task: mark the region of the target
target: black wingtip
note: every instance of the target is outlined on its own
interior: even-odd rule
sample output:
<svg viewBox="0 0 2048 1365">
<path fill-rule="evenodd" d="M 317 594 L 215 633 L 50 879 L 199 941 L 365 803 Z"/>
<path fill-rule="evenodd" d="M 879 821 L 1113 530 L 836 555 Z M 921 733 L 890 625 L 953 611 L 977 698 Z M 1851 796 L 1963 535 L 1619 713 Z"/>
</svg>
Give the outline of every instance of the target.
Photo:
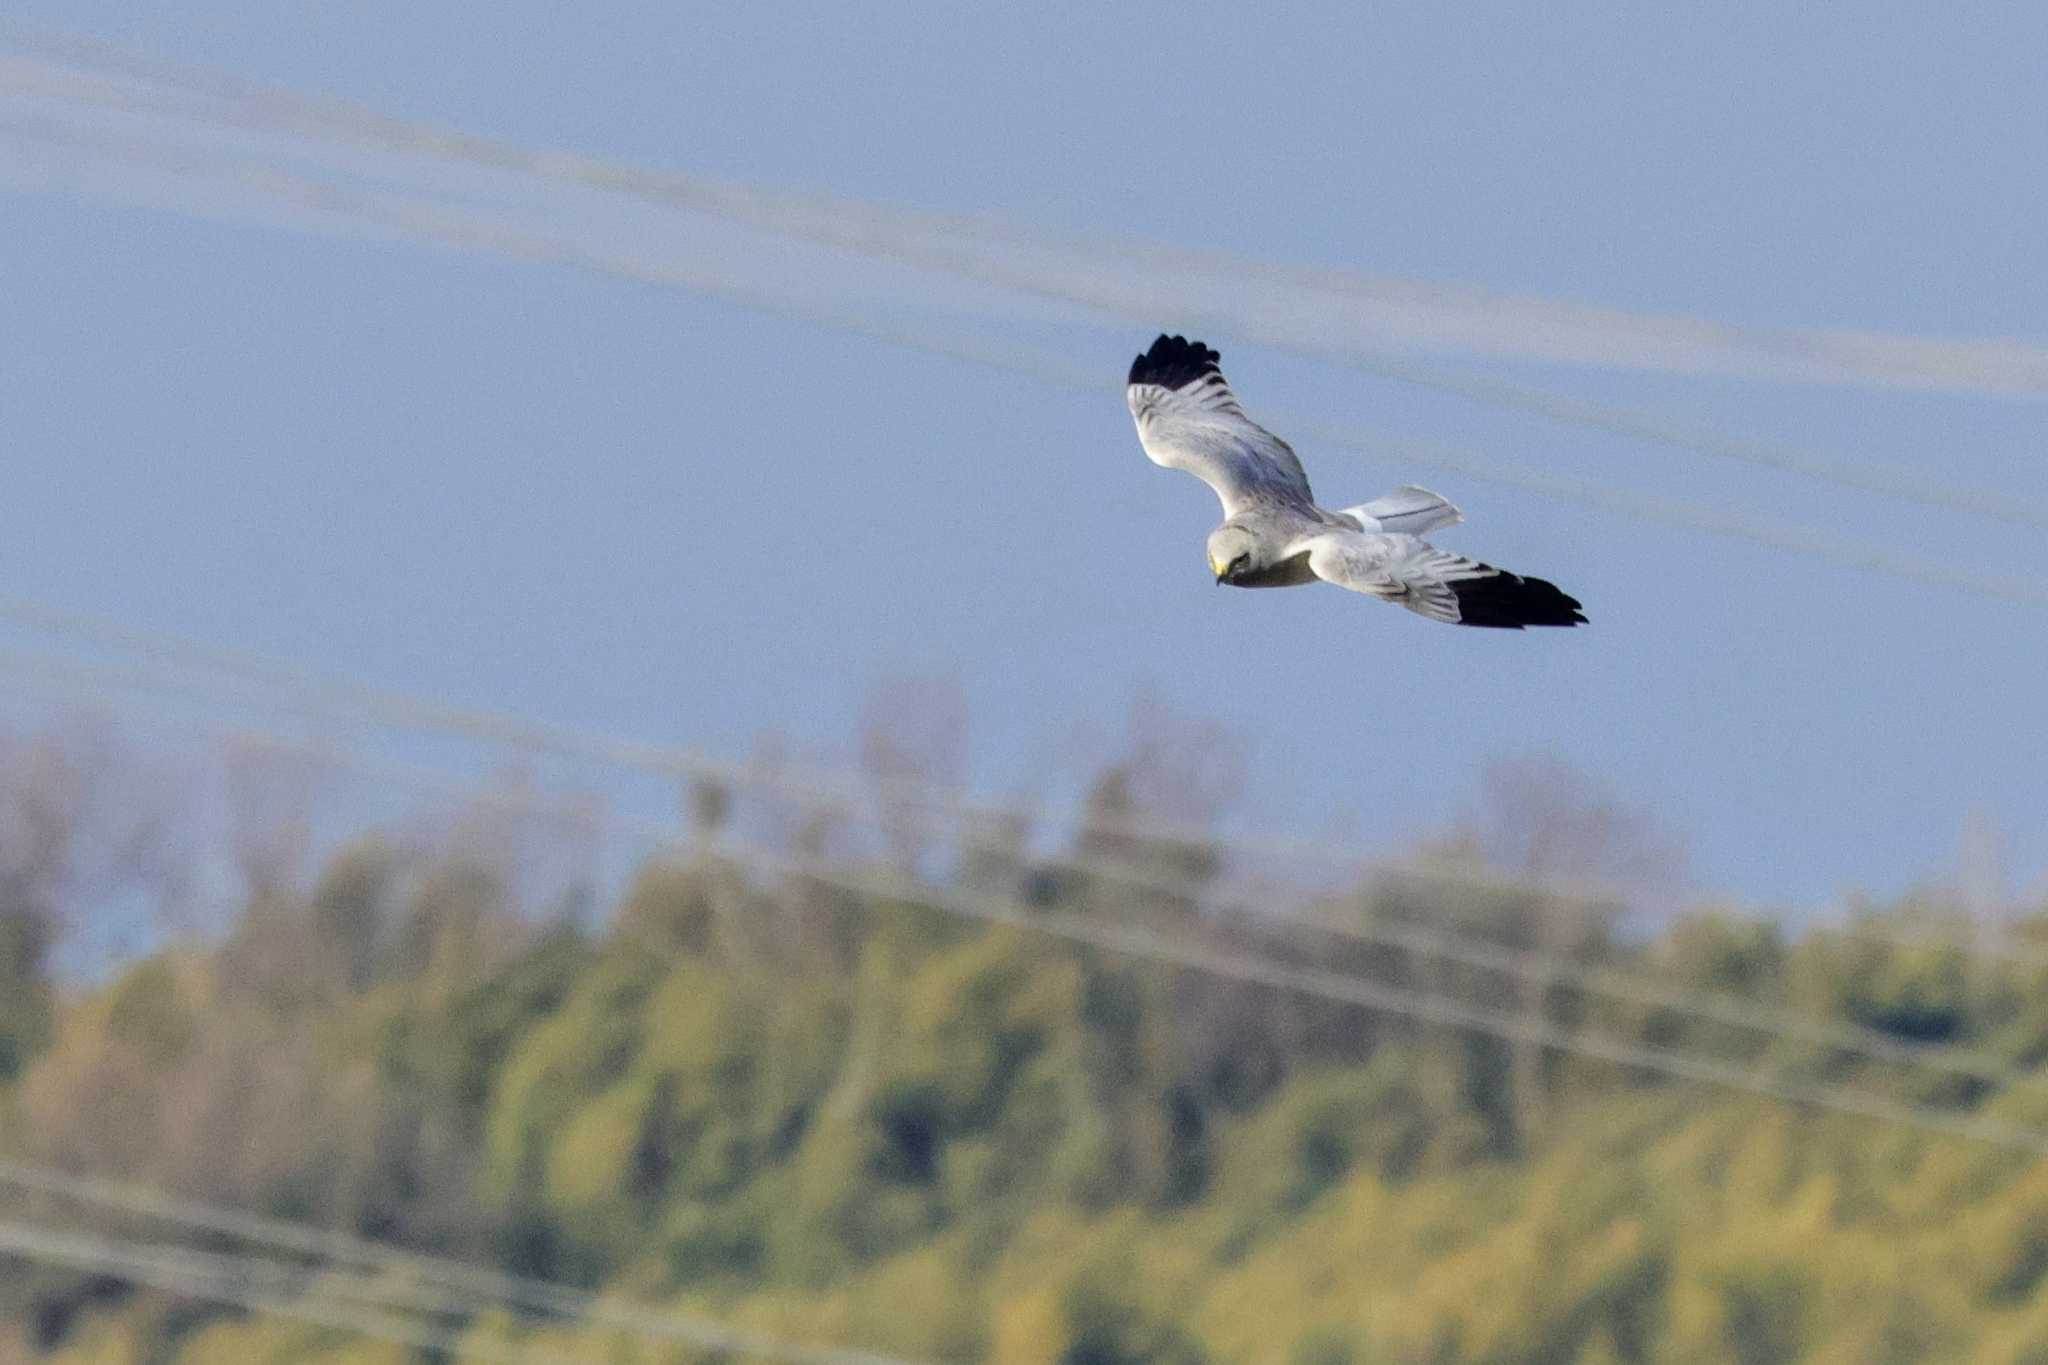
<svg viewBox="0 0 2048 1365">
<path fill-rule="evenodd" d="M 1146 352 L 1134 358 L 1126 384 L 1153 384 L 1176 391 L 1212 373 L 1219 373 L 1220 353 L 1199 341 L 1190 341 L 1183 337 L 1161 334 Z"/>
<path fill-rule="evenodd" d="M 1546 580 L 1499 571 L 1486 577 L 1455 581 L 1450 585 L 1458 600 L 1461 625 L 1511 629 L 1520 629 L 1531 626 L 1569 627 L 1587 623 L 1579 602 Z"/>
</svg>

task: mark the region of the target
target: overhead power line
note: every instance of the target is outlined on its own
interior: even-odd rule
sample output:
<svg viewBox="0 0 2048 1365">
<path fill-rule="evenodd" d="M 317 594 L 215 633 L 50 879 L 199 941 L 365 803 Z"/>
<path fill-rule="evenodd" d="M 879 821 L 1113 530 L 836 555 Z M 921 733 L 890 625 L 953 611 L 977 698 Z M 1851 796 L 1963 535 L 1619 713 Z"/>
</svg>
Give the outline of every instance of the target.
<svg viewBox="0 0 2048 1365">
<path fill-rule="evenodd" d="M 1412 345 L 1453 345 L 1488 353 L 1620 368 L 1853 382 L 1999 393 L 2048 392 L 2048 349 L 2021 342 L 1805 328 L 1745 328 L 1710 319 L 1652 315 L 1336 268 L 1283 264 L 1123 235 L 1060 233 L 989 215 L 917 211 L 837 195 L 774 190 L 518 144 L 388 115 L 338 98 L 315 96 L 219 70 L 145 56 L 101 40 L 13 23 L 0 28 L 12 44 L 78 71 L 97 71 L 126 83 L 99 88 L 101 99 L 141 101 L 141 108 L 245 128 L 278 131 L 598 190 L 625 193 L 844 249 L 872 254 L 920 251 L 931 268 L 982 269 L 990 265 L 959 250 L 963 241 L 1040 255 L 1052 266 L 1105 262 L 1119 277 L 1148 262 L 1176 281 L 1250 278 L 1263 290 L 1298 290 L 1305 300 L 1342 296 L 1368 305 L 1355 336 L 1393 335 Z M 1148 318 L 1159 310 L 1144 299 Z"/>
<path fill-rule="evenodd" d="M 591 1354 L 568 1354 L 491 1339 L 479 1339 L 457 1328 L 426 1326 L 413 1320 L 337 1302 L 318 1294 L 289 1293 L 252 1284 L 252 1276 L 232 1269 L 232 1258 L 198 1256 L 182 1249 L 154 1246 L 13 1220 L 0 1220 L 0 1257 L 27 1260 L 97 1274 L 200 1301 L 217 1303 L 431 1352 L 437 1357 L 487 1362 L 491 1365 L 600 1365 L 607 1357 Z"/>
<path fill-rule="evenodd" d="M 2048 504 L 2011 490 L 1992 491 L 1954 483 L 1941 474 L 1871 461 L 1852 461 L 1826 456 L 1781 442 L 1744 437 L 1630 407 L 1588 401 L 1530 385 L 1385 357 L 1351 362 L 1366 372 L 1500 407 L 1529 412 L 1552 421 L 1664 445 L 1723 460 L 1796 475 L 1944 512 L 1970 514 L 2037 529 L 2048 529 Z"/>
<path fill-rule="evenodd" d="M 1162 876 L 1156 869 L 1100 853 L 1076 854 L 1056 850 L 1019 854 L 1025 874 L 1052 871 L 1188 901 L 1212 913 L 1244 913 L 1249 924 L 1306 928 L 1339 940 L 1391 947 L 1436 960 L 1512 976 L 1534 988 L 1567 987 L 1697 1020 L 1708 1021 L 1779 1043 L 1788 1042 L 1841 1050 L 1890 1064 L 2011 1089 L 2048 1087 L 2048 1077 L 1991 1055 L 1943 1044 L 1913 1042 L 1838 1019 L 1816 1017 L 1731 992 L 1697 991 L 1654 973 L 1581 960 L 1573 955 L 1518 948 L 1477 933 L 1388 918 L 1356 920 L 1340 917 L 1353 892 L 1311 893 L 1306 887 L 1275 887 Z M 263 732 L 258 738 L 377 781 L 397 783 L 452 798 L 532 813 L 556 808 L 529 792 L 479 788 L 475 783 L 429 766 L 378 757 L 327 742 Z M 797 775 L 743 772 L 734 787 L 794 800 L 808 809 L 829 811 L 854 826 L 878 828 L 902 822 L 905 814 L 873 809 L 873 801 L 850 796 L 862 779 L 845 777 L 817 787 Z M 1361 863 L 1352 873 L 1358 887 L 1391 880 L 1541 897 L 1613 901 L 1469 869 L 1418 867 L 1410 862 Z M 31 666 L 30 675 L 52 679 L 76 693 L 78 685 L 125 685 L 146 677 L 100 665 L 66 660 L 53 669 Z M 1868 928 L 1859 931 L 1907 948 L 1947 947 L 1971 956 L 2041 962 L 2043 954 L 1909 940 Z M 603 823 L 631 829 L 660 849 L 685 846 L 673 825 L 613 816 Z M 1432 912 L 1448 916 L 1453 924 L 1465 924 L 1475 910 L 1456 899 L 1432 904 Z M 0 651 L 0 688 L 21 675 L 28 660 Z M 940 805 L 924 808 L 924 836 L 956 823 Z M 1314 907 L 1331 903 L 1337 914 L 1323 913 Z"/>
<path fill-rule="evenodd" d="M 116 137 L 0 119 L 20 136 L 48 140 L 165 173 L 225 180 L 324 217 L 337 216 L 432 241 L 529 261 L 551 263 L 691 292 L 771 314 L 831 327 L 888 344 L 1007 371 L 1062 388 L 1098 394 L 1113 386 L 1100 376 L 1036 349 L 878 319 L 785 298 L 660 260 L 600 250 L 562 236 L 494 222 L 475 213 L 427 206 L 396 196 L 336 187 L 283 173 L 169 160 Z M 1292 414 L 1266 411 L 1263 418 L 1279 428 L 1384 461 L 1406 461 L 1630 517 L 1728 538 L 1917 583 L 2034 607 L 2048 606 L 2048 578 L 1991 572 L 1821 530 L 1767 522 L 1740 510 L 1634 492 L 1589 480 L 1525 469 L 1440 443 L 1412 440 Z"/>
<path fill-rule="evenodd" d="M 721 851 L 744 867 L 789 875 L 875 897 L 893 898 L 956 916 L 1057 937 L 1141 959 L 1476 1032 L 1696 1082 L 2047 1155 L 2048 1132 L 1930 1106 L 1906 1104 L 1845 1087 L 1804 1082 L 1767 1074 L 1759 1067 L 1700 1057 L 1563 1027 L 1529 1013 L 1490 1009 L 1410 987 L 1361 980 L 1325 969 L 1284 964 L 1135 925 L 1068 912 L 1032 909 L 1012 901 L 950 888 L 934 888 L 896 874 L 852 871 L 763 849 L 720 844 Z"/>
<path fill-rule="evenodd" d="M 1592 968 L 1420 928 L 1384 925 L 1342 925 L 1319 919 L 1315 927 L 1340 935 L 1381 942 L 1535 980 L 1550 980 L 1780 1036 L 1852 1048 L 1876 1059 L 1943 1070 L 2008 1086 L 2035 1083 L 2027 1074 L 1998 1060 L 1965 1053 L 1932 1054 L 1872 1031 L 1796 1019 L 1756 1002 L 1660 987 L 1609 969 Z M 430 727 L 540 750 L 671 773 L 702 772 L 715 765 L 717 778 L 742 788 L 758 785 L 855 811 L 876 792 L 859 779 L 757 774 L 738 764 L 712 764 L 695 754 L 627 741 L 598 741 L 577 732 L 479 712 L 417 703 L 410 699 L 360 688 L 359 694 L 377 702 L 370 714 L 383 721 L 430 721 Z M 1158 892 L 1228 903 L 1217 888 L 1161 877 L 1098 857 L 1034 859 Z M 249 672 L 268 681 L 297 682 L 290 671 L 269 664 Z M 911 783 L 897 783 L 898 794 L 923 797 L 933 809 L 947 803 Z M 89 632 L 100 642 L 138 643 L 136 632 Z M 49 623 L 78 625 L 79 617 L 40 609 L 31 614 Z M 1169 837 L 1211 843 L 1212 835 L 1175 825 Z M 995 807 L 1001 815 L 1027 822 L 1040 813 L 1027 808 Z M 22 605 L 0 598 L 0 619 Z M 200 647 L 200 660 L 218 660 L 216 651 Z M 352 690 L 328 680 L 326 686 L 344 694 Z M 1147 822 L 1133 821 L 1132 833 L 1145 832 Z M 1361 860 L 1355 870 L 1362 876 L 1373 868 Z M 1408 868 L 1394 868 L 1399 875 L 1425 875 Z"/>
<path fill-rule="evenodd" d="M 995 801 L 954 786 L 900 777 L 853 777 L 781 762 L 772 770 L 691 749 L 540 721 L 505 712 L 454 705 L 163 632 L 141 630 L 88 613 L 53 606 L 16 594 L 0 592 L 0 620 L 62 639 L 124 652 L 265 689 L 287 704 L 316 713 L 418 732 L 445 734 L 551 756 L 647 772 L 659 776 L 730 784 L 792 782 L 816 793 L 834 792 L 841 800 L 863 802 L 878 796 L 914 807 L 940 807 L 1007 828 L 1055 819 L 1129 837 L 1225 845 L 1239 852 L 1345 868 L 1371 861 L 1371 855 L 1355 847 L 1285 834 L 1243 832 L 1223 834 L 1200 824 L 1147 815 L 1089 811 L 1079 805 Z M 47 671 L 53 668 L 144 687 L 165 685 L 150 669 L 59 660 L 36 660 L 17 654 L 12 663 Z"/>
<path fill-rule="evenodd" d="M 1627 899 L 1620 889 L 1595 883 L 1519 879 L 1479 868 L 1427 867 L 1388 861 L 1354 846 L 1274 833 L 1232 832 L 1140 813 L 1093 810 L 1080 805 L 990 800 L 930 779 L 840 772 L 781 762 L 768 766 L 711 756 L 697 750 L 563 726 L 509 713 L 455 705 L 169 634 L 140 629 L 0 591 L 0 619 L 86 645 L 140 653 L 147 662 L 130 665 L 0 650 L 0 670 L 72 690 L 80 684 L 219 702 L 217 684 L 164 672 L 164 663 L 255 686 L 278 704 L 335 719 L 459 737 L 527 752 L 781 796 L 847 814 L 860 814 L 878 800 L 892 806 L 891 820 L 917 810 L 1012 836 L 1056 823 L 1118 837 L 1165 841 L 1249 857 L 1305 862 L 1356 883 L 1369 876 L 1388 874 L 1569 901 L 1617 903 Z M 1153 873 L 1116 869 L 1100 857 L 1086 861 L 1095 874 L 1173 895 L 1214 894 L 1199 883 L 1161 883 Z M 1971 956 L 2027 962 L 2048 962 L 2048 952 L 1951 943 Z M 1878 934 L 1902 947 L 1928 948 L 1928 939 Z M 338 762 L 365 762 L 329 748 Z M 385 765 L 376 770 L 395 775 L 404 769 Z M 1310 884 L 1294 882 L 1295 893 L 1310 891 Z"/>
<path fill-rule="evenodd" d="M 73 1174 L 33 1162 L 0 1157 L 0 1185 L 234 1238 L 239 1241 L 363 1270 L 403 1273 L 417 1281 L 465 1294 L 483 1303 L 548 1315 L 640 1336 L 793 1365 L 912 1365 L 900 1357 L 868 1351 L 798 1345 L 735 1328 L 704 1316 L 623 1304 L 597 1294 L 448 1258 L 414 1253 L 355 1236 L 170 1195 L 140 1185 Z"/>
<path fill-rule="evenodd" d="M 1563 986 L 1768 1037 L 1849 1051 L 1871 1059 L 2011 1088 L 2048 1086 L 2048 1078 L 1997 1057 L 1954 1046 L 1909 1041 L 1864 1026 L 1802 1014 L 1739 994 L 1691 989 L 1654 974 L 1583 961 L 1569 955 L 1515 947 L 1475 933 L 1403 921 L 1347 919 L 1315 910 L 1316 902 L 1348 903 L 1355 892 L 1256 882 L 1251 885 L 1163 875 L 1152 867 L 1110 855 L 1043 850 L 1019 854 L 1020 866 L 1034 874 L 1049 871 L 1110 883 L 1130 890 L 1187 900 L 1215 912 L 1243 912 L 1251 922 L 1304 927 L 1338 939 L 1386 946 L 1547 986 Z M 831 813 L 856 826 L 879 828 L 907 823 L 928 838 L 963 823 L 939 801 L 896 812 L 879 810 L 867 778 L 841 774 L 820 782 L 815 774 L 760 771 L 729 763 L 730 786 Z M 439 769 L 362 753 L 336 744 L 267 731 L 255 737 L 366 777 L 428 790 L 450 797 L 530 811 L 554 809 L 529 793 L 491 790 Z M 1410 862 L 1377 860 L 1353 866 L 1350 880 L 1360 888 L 1376 881 L 1419 882 L 1565 902 L 1616 903 L 1618 893 L 1558 887 L 1474 869 L 1419 866 Z M 78 685 L 153 686 L 164 680 L 147 670 L 118 669 L 86 661 L 32 658 L 0 650 L 0 687 L 23 675 L 57 681 L 74 697 Z M 681 842 L 673 825 L 613 816 L 605 823 L 630 828 L 659 848 Z M 2044 956 L 1970 946 L 1969 955 L 2039 962 Z M 1432 909 L 1464 924 L 1474 912 L 1458 902 L 1443 902 Z M 1203 846 L 1231 851 L 1227 835 L 1203 840 Z M 1925 941 L 1890 940 L 1904 947 L 1930 947 Z"/>
<path fill-rule="evenodd" d="M 756 873 L 797 878 L 875 898 L 925 906 L 936 912 L 1080 943 L 1134 958 L 1479 1033 L 1660 1074 L 1944 1135 L 1960 1136 L 2038 1155 L 2048 1153 L 2048 1134 L 2027 1126 L 1768 1073 L 1760 1066 L 1705 1058 L 1559 1026 L 1538 1015 L 1500 1010 L 1413 988 L 1360 980 L 1324 969 L 1290 964 L 1137 925 L 1066 912 L 1033 910 L 1010 899 L 936 887 L 896 874 L 854 870 L 721 840 L 716 854 Z M 168 1222 L 365 1270 L 396 1272 L 501 1305 L 773 1359 L 834 1365 L 894 1365 L 892 1358 L 868 1353 L 794 1347 L 751 1337 L 693 1317 L 621 1307 L 579 1291 L 458 1262 L 395 1250 L 363 1239 L 186 1200 L 130 1184 L 71 1174 L 29 1162 L 0 1158 L 0 1185 Z M 243 1283 L 283 1275 L 275 1266 L 230 1268 L 152 1258 L 90 1242 L 53 1242 L 49 1234 L 15 1225 L 0 1234 L 0 1250 L 78 1265 L 97 1259 L 110 1272 L 194 1294 L 243 1293 Z M 376 1334 L 391 1321 L 342 1319 L 331 1306 L 250 1294 L 251 1304 Z M 409 1343 L 446 1347 L 449 1336 L 399 1324 Z M 376 1301 L 377 1288 L 354 1283 L 347 1292 Z"/>
<path fill-rule="evenodd" d="M 366 150 L 452 162 L 600 192 L 621 193 L 831 249 L 865 255 L 1153 325 L 1163 318 L 1193 316 L 1248 341 L 1489 404 L 1721 459 L 1795 474 L 1927 507 L 2048 529 L 2048 505 L 2014 492 L 1970 488 L 1918 471 L 1866 461 L 1847 461 L 1523 384 L 1460 372 L 1394 356 L 1382 348 L 1336 343 L 1302 327 L 1299 309 L 1269 315 L 1207 300 L 1189 281 L 1251 281 L 1260 288 L 1298 286 L 1319 300 L 1340 295 L 1399 313 L 1431 304 L 1463 312 L 1485 309 L 1552 334 L 1558 331 L 1557 304 L 1488 298 L 1468 289 L 1373 279 L 1350 271 L 1317 271 L 1126 238 L 1066 238 L 991 217 L 921 213 L 838 197 L 773 191 L 526 148 L 212 72 L 155 62 L 89 40 L 32 36 L 22 41 L 71 63 L 183 95 L 172 101 L 120 82 L 74 80 L 69 97 L 108 108 L 321 138 Z M 1578 326 L 1626 330 L 1633 343 L 1615 356 L 1625 362 L 1642 357 L 1644 321 L 1604 309 L 1566 308 Z M 1656 327 L 1725 345 L 1740 332 L 1714 324 L 1664 319 Z M 1169 262 L 1174 295 L 1131 283 L 1134 263 L 1157 268 Z M 1757 347 L 1767 366 L 1788 364 L 1786 339 L 1780 335 Z M 1917 356 L 1945 344 L 1983 349 L 2008 343 L 1942 343 L 1913 337 L 1899 342 Z M 1005 248 L 1026 253 L 1021 264 L 990 253 Z M 2048 350 L 2041 350 L 2040 377 L 2048 388 Z M 25 72 L 15 82 L 37 88 Z"/>
<path fill-rule="evenodd" d="M 1324 969 L 1287 964 L 1134 925 L 1065 912 L 1034 910 L 1011 900 L 927 885 L 896 874 L 857 871 L 731 843 L 720 843 L 719 855 L 752 870 L 929 908 L 939 913 L 1079 943 L 1137 959 L 1455 1028 L 1693 1082 L 2039 1155 L 2048 1155 L 2048 1134 L 2032 1127 L 1769 1073 L 1764 1067 L 1690 1055 L 1563 1027 L 1538 1016 L 1479 1006 L 1415 988 L 1361 980 Z M 699 1344 L 707 1330 L 734 1341 L 736 1333 L 641 1310 L 626 1310 L 562 1287 L 455 1262 L 392 1250 L 354 1237 L 233 1211 L 124 1183 L 76 1176 L 31 1163 L 0 1158 L 0 1184 L 219 1233 L 238 1239 L 370 1269 L 392 1269 L 521 1307 L 649 1333 L 665 1331 Z M 748 1340 L 727 1347 L 781 1360 L 874 1365 L 889 1358 L 844 1352 L 814 1352 Z"/>
</svg>

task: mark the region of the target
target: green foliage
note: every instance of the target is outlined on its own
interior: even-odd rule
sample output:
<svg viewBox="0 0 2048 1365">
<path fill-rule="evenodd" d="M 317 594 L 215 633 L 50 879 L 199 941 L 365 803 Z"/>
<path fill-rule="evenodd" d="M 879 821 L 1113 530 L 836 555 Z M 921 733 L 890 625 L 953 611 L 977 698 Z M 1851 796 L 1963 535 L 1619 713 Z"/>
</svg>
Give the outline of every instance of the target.
<svg viewBox="0 0 2048 1365">
<path fill-rule="evenodd" d="M 366 839 L 343 850 L 328 865 L 309 899 L 308 914 L 312 935 L 322 948 L 321 960 L 332 964 L 339 984 L 350 991 L 366 990 L 376 977 L 393 913 L 389 902 L 397 880 L 394 855 L 383 843 Z"/>
<path fill-rule="evenodd" d="M 151 1064 L 164 1065 L 184 1053 L 194 1039 L 198 1024 L 179 981 L 177 963 L 171 958 L 159 956 L 142 961 L 112 985 L 107 1002 L 109 1035 L 134 1049 Z"/>
<path fill-rule="evenodd" d="M 471 857 L 405 861 L 369 840 L 340 852 L 302 898 L 273 887 L 212 951 L 149 958 L 61 1005 L 0 996 L 0 1040 L 13 1010 L 43 1017 L 18 1081 L 0 1085 L 0 1134 L 28 1157 L 155 1183 L 628 1297 L 697 1308 L 768 1333 L 946 1360 L 1364 1365 L 1369 1362 L 2048 1360 L 2048 1178 L 2029 1155 L 1674 1083 L 1614 1065 L 1119 958 L 1030 931 L 948 922 L 915 905 L 751 879 L 709 857 L 650 865 L 599 929 L 525 922 L 511 910 L 511 877 Z M 2048 1058 L 2041 974 L 1890 943 L 1866 926 L 1793 938 L 1704 911 L 1635 946 L 1581 933 L 1572 954 L 1918 1041 L 1961 1041 L 2030 1066 Z M 1124 902 L 1109 883 L 1038 883 L 1047 910 L 1139 917 L 1215 947 L 1295 956 L 1397 986 L 1540 1010 L 1552 1028 L 1586 1028 L 2016 1124 L 2048 1125 L 2048 1098 L 2026 1087 L 2000 1097 L 1812 1043 L 1760 1049 L 1751 1030 L 1561 989 L 1527 995 L 1504 975 L 1263 925 L 1211 924 L 1171 896 Z M 185 1308 L 49 1271 L 0 1287 L 0 1314 L 51 1360 L 408 1359 L 331 1331 Z M 1426 924 L 1475 908 L 1506 942 L 1543 940 L 1547 901 L 1503 890 L 1463 907 L 1419 881 L 1369 901 L 1369 912 Z M 534 1343 L 567 1355 L 639 1359 L 611 1335 L 563 1322 Z M 1122 857 L 1204 873 L 1207 852 L 1102 831 Z M 1110 814 L 1129 794 L 1112 784 L 1096 800 Z M 990 877 L 986 849 L 963 876 Z"/>
<path fill-rule="evenodd" d="M 34 918 L 23 914 L 11 914 L 0 906 L 0 1084 L 16 1078 L 48 1042 L 53 1025 L 54 993 L 41 975 L 45 930 Z"/>
<path fill-rule="evenodd" d="M 1067 1340 L 1057 1359 L 1061 1365 L 1201 1365 L 1206 1358 L 1198 1345 L 1168 1312 L 1149 1307 L 1138 1294 L 1138 1266 L 1120 1260 L 1084 1269 L 1064 1291 L 1062 1302 Z"/>
<path fill-rule="evenodd" d="M 1318 1327 L 1304 1332 L 1291 1349 L 1288 1359 L 1289 1365 L 1357 1365 L 1360 1360 L 1354 1332 L 1341 1327 Z"/>
<path fill-rule="evenodd" d="M 1805 1348 L 1815 1286 L 1812 1274 L 1791 1257 L 1760 1259 L 1723 1268 L 1714 1278 L 1720 1301 L 1722 1335 L 1730 1356 L 1741 1365 L 1782 1365 L 1800 1358 Z"/>
</svg>

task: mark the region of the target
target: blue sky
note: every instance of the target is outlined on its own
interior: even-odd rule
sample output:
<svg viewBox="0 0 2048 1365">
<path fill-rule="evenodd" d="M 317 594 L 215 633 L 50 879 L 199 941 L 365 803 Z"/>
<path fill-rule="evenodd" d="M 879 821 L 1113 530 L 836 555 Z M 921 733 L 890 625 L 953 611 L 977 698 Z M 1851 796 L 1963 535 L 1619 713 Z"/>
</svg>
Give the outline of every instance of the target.
<svg viewBox="0 0 2048 1365">
<path fill-rule="evenodd" d="M 956 674 L 968 694 L 980 782 L 1001 790 L 1084 727 L 1114 729 L 1139 691 L 1246 736 L 1255 770 L 1241 825 L 1321 829 L 1331 808 L 1387 849 L 1456 816 L 1490 756 L 1555 752 L 1690 837 L 1698 884 L 1782 904 L 1941 873 L 1972 805 L 1999 818 L 2022 885 L 2048 865 L 2048 778 L 2037 706 L 2048 611 L 1893 580 L 1299 441 L 1317 489 L 1340 504 L 1413 479 L 1451 495 L 1469 517 L 1444 543 L 1560 582 L 1587 603 L 1591 630 L 1522 636 L 1447 630 L 1333 591 L 1220 592 L 1200 562 L 1216 505 L 1201 485 L 1143 461 L 1118 386 L 1149 329 L 1099 324 L 1032 333 L 1105 376 L 1096 396 L 632 282 L 427 246 L 185 216 L 82 194 L 0 192 L 0 412 L 13 474 L 0 514 L 0 572 L 22 594 L 476 704 L 733 752 L 774 731 L 843 752 L 869 683 L 903 669 Z M 2048 276 L 2038 268 L 2048 17 L 2016 7 L 1833 16 L 1760 3 L 1651 14 L 1639 6 L 1125 7 L 614 7 L 595 17 L 527 3 L 481 11 L 186 5 L 173 14 L 27 0 L 16 16 L 510 141 L 871 200 L 1762 327 L 1820 327 L 2048 342 Z M 1729 504 L 2006 573 L 2048 574 L 2042 536 L 1475 406 L 1212 334 L 1250 408 L 1314 414 L 1666 495 Z M 1957 482 L 2048 498 L 2041 401 L 1473 361 L 1466 367 Z"/>
</svg>

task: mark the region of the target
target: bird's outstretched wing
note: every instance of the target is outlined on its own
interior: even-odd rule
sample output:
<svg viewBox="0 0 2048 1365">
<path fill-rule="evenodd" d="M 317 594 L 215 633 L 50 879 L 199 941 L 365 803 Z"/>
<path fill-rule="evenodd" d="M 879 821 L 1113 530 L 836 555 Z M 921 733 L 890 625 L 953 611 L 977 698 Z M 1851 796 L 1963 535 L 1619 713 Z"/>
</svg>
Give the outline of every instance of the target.
<svg viewBox="0 0 2048 1365">
<path fill-rule="evenodd" d="M 1572 626 L 1586 623 L 1578 602 L 1544 579 L 1524 577 L 1439 549 L 1411 535 L 1331 531 L 1314 537 L 1306 544 L 1311 572 L 1326 582 L 1397 603 L 1433 620 L 1471 626 L 1518 629 L 1530 626 Z"/>
<path fill-rule="evenodd" d="M 1262 503 L 1312 508 L 1311 490 L 1298 458 L 1286 443 L 1248 419 L 1220 371 L 1218 351 L 1178 336 L 1161 335 L 1130 367 L 1126 396 L 1145 454 L 1157 465 L 1185 470 L 1206 482 L 1218 495 L 1226 517 Z"/>
</svg>

